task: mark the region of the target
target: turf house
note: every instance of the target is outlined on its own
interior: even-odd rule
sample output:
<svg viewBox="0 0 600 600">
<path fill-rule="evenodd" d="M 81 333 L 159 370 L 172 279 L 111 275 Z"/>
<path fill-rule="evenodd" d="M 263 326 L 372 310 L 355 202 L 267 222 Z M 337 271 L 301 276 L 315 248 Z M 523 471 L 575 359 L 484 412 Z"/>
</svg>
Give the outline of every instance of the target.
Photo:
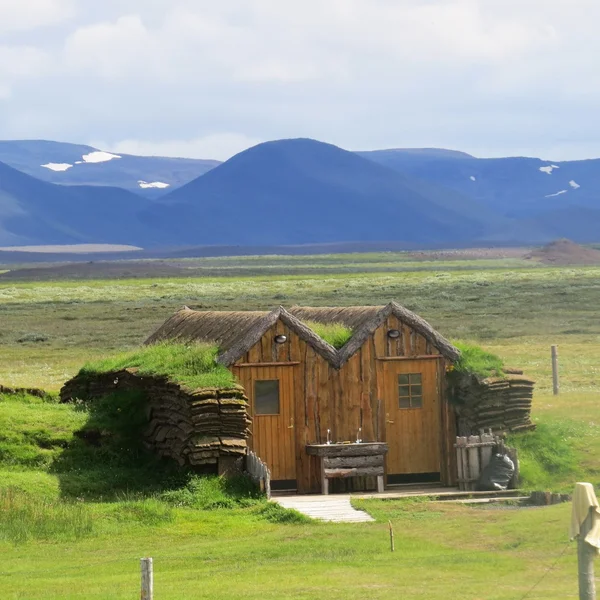
<svg viewBox="0 0 600 600">
<path fill-rule="evenodd" d="M 216 361 L 231 371 L 247 394 L 252 423 L 248 446 L 270 467 L 273 488 L 295 489 L 300 493 L 319 493 L 322 487 L 319 459 L 307 452 L 307 445 L 346 441 L 387 442 L 388 450 L 385 460 L 386 484 L 433 481 L 452 486 L 456 478 L 454 442 L 456 438 L 456 414 L 447 397 L 446 370 L 460 357 L 460 352 L 420 317 L 392 301 L 387 306 L 330 308 L 280 307 L 269 312 L 251 311 L 197 311 L 184 307 L 167 320 L 146 340 L 146 344 L 209 342 L 219 348 Z M 374 478 L 353 478 L 352 486 L 375 487 Z"/>
</svg>

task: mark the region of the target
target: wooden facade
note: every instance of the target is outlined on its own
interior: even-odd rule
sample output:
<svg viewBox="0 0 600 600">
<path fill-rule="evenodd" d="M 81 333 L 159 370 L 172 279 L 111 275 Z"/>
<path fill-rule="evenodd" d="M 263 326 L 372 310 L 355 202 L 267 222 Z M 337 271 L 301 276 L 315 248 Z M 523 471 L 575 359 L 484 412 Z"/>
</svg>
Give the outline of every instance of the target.
<svg viewBox="0 0 600 600">
<path fill-rule="evenodd" d="M 293 313 L 282 310 L 268 320 L 263 320 L 248 335 L 254 343 L 225 352 L 226 363 L 244 387 L 250 401 L 253 423 L 250 446 L 259 457 L 269 465 L 274 487 L 295 488 L 300 493 L 319 493 L 321 485 L 318 457 L 307 455 L 306 445 L 326 442 L 328 429 L 333 441 L 355 441 L 360 427 L 363 442 L 383 441 L 388 443 L 389 452 L 386 458 L 387 483 L 437 481 L 453 486 L 456 478 L 454 442 L 456 436 L 454 412 L 446 397 L 446 365 L 458 354 L 449 354 L 447 342 L 436 333 L 430 335 L 415 315 L 412 324 L 391 305 L 389 310 L 376 312 L 354 331 L 355 343 L 346 353 L 315 344 Z M 279 382 L 279 408 L 277 414 L 257 414 L 255 403 L 256 382 Z M 400 400 L 399 395 L 413 392 L 412 398 Z M 276 336 L 285 336 L 285 342 L 277 343 Z M 373 488 L 375 482 L 361 482 Z M 398 337 L 390 337 L 390 330 Z"/>
</svg>

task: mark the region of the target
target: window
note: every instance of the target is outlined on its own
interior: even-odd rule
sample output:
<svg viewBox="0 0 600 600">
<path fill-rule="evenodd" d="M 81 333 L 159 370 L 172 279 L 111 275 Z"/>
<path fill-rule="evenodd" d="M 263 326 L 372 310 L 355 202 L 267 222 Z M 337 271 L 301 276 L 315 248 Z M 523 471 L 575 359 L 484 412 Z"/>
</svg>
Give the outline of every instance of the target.
<svg viewBox="0 0 600 600">
<path fill-rule="evenodd" d="M 279 380 L 257 380 L 254 384 L 254 415 L 278 415 L 280 411 L 279 384 Z"/>
<path fill-rule="evenodd" d="M 422 379 L 422 375 L 419 373 L 413 373 L 409 374 L 402 374 L 398 376 L 399 404 L 399 409 L 422 408 L 423 404 Z"/>
</svg>

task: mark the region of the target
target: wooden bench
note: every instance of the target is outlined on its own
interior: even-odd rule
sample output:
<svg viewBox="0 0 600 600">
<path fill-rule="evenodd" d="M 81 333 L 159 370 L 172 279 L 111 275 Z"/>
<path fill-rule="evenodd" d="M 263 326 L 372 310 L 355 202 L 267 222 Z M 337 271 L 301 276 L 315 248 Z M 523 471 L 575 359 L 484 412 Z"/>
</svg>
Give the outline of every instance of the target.
<svg viewBox="0 0 600 600">
<path fill-rule="evenodd" d="M 306 446 L 307 454 L 321 457 L 321 472 L 322 494 L 329 494 L 329 479 L 365 476 L 377 476 L 377 492 L 384 492 L 384 462 L 388 447 L 386 443 L 380 442 L 371 443 L 327 444 L 311 444 Z"/>
</svg>

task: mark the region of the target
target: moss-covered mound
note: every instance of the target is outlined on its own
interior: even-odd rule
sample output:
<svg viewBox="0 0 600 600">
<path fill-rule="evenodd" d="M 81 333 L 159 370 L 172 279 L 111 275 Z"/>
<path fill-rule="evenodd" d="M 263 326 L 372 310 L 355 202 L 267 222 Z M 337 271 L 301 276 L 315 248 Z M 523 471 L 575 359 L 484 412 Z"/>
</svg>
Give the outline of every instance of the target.
<svg viewBox="0 0 600 600">
<path fill-rule="evenodd" d="M 78 374 L 83 377 L 122 371 L 133 368 L 141 375 L 165 377 L 174 382 L 191 389 L 206 388 L 230 388 L 236 384 L 233 374 L 227 369 L 215 361 L 219 349 L 215 346 L 200 344 L 174 344 L 164 343 L 140 347 L 133 351 L 125 352 L 97 361 L 86 364 Z"/>
</svg>

